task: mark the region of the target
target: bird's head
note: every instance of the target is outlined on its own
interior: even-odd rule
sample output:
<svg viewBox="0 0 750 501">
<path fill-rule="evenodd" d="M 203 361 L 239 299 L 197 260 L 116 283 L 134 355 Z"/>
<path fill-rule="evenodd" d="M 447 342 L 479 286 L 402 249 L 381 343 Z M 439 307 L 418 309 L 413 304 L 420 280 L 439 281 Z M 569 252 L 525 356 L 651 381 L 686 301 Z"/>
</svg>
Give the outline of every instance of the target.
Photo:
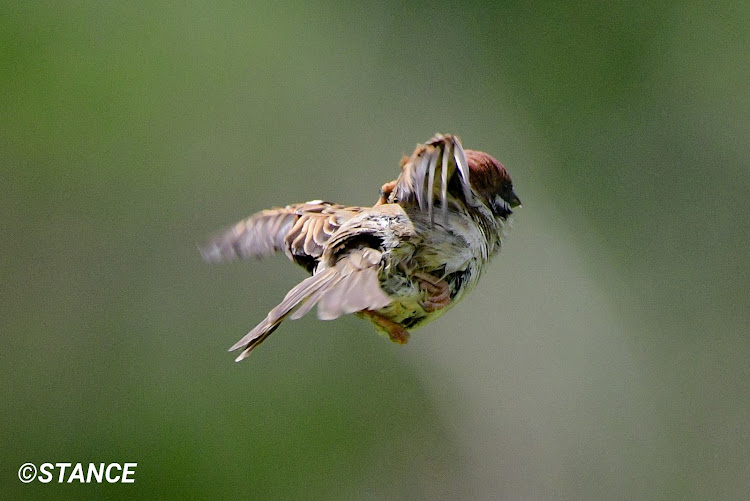
<svg viewBox="0 0 750 501">
<path fill-rule="evenodd" d="M 505 167 L 489 154 L 480 151 L 470 150 L 464 150 L 469 168 L 469 180 L 472 189 L 479 198 L 492 212 L 495 217 L 505 219 L 512 214 L 512 208 L 521 206 L 521 202 L 514 191 L 512 181 Z"/>
</svg>

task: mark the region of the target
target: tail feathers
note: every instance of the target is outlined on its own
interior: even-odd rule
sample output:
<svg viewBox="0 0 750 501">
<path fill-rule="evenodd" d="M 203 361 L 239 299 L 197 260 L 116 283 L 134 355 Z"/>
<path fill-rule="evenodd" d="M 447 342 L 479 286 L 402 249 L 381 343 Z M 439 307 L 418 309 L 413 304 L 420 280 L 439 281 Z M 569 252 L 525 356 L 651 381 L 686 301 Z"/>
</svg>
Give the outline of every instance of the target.
<svg viewBox="0 0 750 501">
<path fill-rule="evenodd" d="M 368 309 L 377 310 L 390 304 L 392 300 L 380 287 L 378 276 L 380 252 L 370 249 L 356 251 L 337 262 L 334 266 L 306 279 L 289 291 L 282 302 L 270 311 L 266 318 L 229 350 L 243 349 L 235 361 L 241 361 L 276 329 L 286 317 L 291 315 L 291 319 L 299 319 L 318 304 L 318 317 L 322 320 L 332 320 L 342 315 Z"/>
</svg>

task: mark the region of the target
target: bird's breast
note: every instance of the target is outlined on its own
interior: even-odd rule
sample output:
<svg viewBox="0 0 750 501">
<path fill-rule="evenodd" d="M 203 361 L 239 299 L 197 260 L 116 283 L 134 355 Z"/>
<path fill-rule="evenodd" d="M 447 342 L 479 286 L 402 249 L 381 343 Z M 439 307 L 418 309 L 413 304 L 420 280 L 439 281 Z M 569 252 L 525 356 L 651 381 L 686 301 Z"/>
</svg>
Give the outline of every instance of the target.
<svg viewBox="0 0 750 501">
<path fill-rule="evenodd" d="M 467 270 L 470 264 L 486 262 L 493 251 L 492 242 L 481 226 L 477 224 L 471 217 L 463 213 L 449 213 L 447 221 L 442 220 L 442 215 L 438 214 L 433 223 L 421 217 L 415 219 L 414 224 L 421 241 L 415 253 L 419 267 L 428 272 L 433 273 L 441 271 L 444 276 Z"/>
</svg>

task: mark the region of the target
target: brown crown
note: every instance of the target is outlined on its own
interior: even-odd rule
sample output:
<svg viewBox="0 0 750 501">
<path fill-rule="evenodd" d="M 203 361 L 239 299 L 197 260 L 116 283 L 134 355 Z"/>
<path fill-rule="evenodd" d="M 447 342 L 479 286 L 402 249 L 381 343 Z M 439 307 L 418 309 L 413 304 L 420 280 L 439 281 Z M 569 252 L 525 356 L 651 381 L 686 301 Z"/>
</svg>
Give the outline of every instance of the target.
<svg viewBox="0 0 750 501">
<path fill-rule="evenodd" d="M 510 176 L 503 165 L 490 155 L 484 152 L 472 150 L 466 150 L 465 152 L 470 170 L 470 183 L 475 190 L 486 197 L 499 193 L 503 183 L 512 183 Z"/>
</svg>

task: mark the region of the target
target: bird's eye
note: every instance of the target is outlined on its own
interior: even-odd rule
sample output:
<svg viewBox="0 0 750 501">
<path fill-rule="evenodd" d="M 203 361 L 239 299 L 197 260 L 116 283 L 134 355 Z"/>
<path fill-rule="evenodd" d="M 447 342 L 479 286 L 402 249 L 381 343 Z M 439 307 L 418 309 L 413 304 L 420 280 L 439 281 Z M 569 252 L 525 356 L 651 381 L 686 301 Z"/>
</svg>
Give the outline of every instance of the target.
<svg viewBox="0 0 750 501">
<path fill-rule="evenodd" d="M 507 182 L 503 182 L 500 188 L 500 192 L 502 196 L 509 196 L 512 191 L 512 185 L 511 183 L 506 181 Z"/>
</svg>

